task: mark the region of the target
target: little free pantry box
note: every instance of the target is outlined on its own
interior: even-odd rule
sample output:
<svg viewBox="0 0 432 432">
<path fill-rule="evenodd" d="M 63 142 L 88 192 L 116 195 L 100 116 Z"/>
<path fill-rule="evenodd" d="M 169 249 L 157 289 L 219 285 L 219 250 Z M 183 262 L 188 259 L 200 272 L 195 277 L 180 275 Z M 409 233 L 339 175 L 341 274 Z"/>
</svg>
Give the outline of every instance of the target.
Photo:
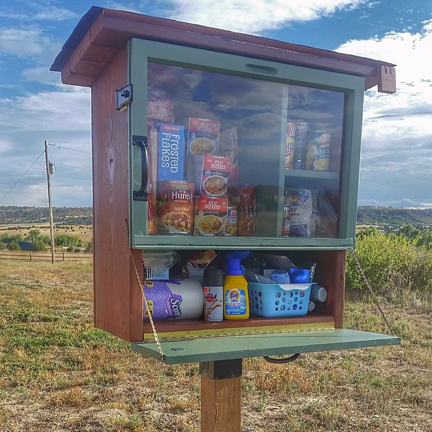
<svg viewBox="0 0 432 432">
<path fill-rule="evenodd" d="M 51 69 L 60 72 L 64 84 L 91 87 L 93 177 L 95 326 L 133 343 L 135 350 L 154 357 L 159 356 L 150 324 L 144 322 L 142 289 L 138 277 L 143 280 L 143 252 L 155 250 L 195 251 L 200 250 L 228 251 L 245 250 L 285 254 L 294 260 L 306 258 L 316 263 L 315 281 L 328 289 L 328 299 L 317 310 L 302 317 L 262 318 L 252 316 L 247 320 L 212 322 L 197 320 L 155 322 L 164 350 L 166 363 L 198 362 L 336 349 L 395 344 L 399 338 L 343 329 L 346 251 L 354 247 L 364 91 L 377 85 L 380 92 L 395 93 L 394 64 L 227 31 L 121 11 L 92 7 L 76 27 L 58 55 Z M 155 185 L 162 181 L 186 183 L 192 196 L 209 193 L 226 209 L 218 210 L 224 218 L 231 204 L 223 168 L 211 168 L 202 176 L 203 159 L 212 155 L 231 156 L 230 178 L 237 184 L 252 190 L 255 202 L 252 229 L 247 221 L 248 210 L 239 213 L 238 235 L 226 236 L 217 231 L 223 218 L 213 218 L 213 225 L 192 226 L 197 207 L 183 209 L 185 216 L 180 220 L 163 215 L 163 224 L 156 222 Z M 161 136 L 168 124 L 176 138 L 168 143 L 167 170 L 163 167 Z M 290 207 L 304 205 L 295 227 L 289 220 Z M 305 145 L 313 140 L 316 146 Z"/>
</svg>

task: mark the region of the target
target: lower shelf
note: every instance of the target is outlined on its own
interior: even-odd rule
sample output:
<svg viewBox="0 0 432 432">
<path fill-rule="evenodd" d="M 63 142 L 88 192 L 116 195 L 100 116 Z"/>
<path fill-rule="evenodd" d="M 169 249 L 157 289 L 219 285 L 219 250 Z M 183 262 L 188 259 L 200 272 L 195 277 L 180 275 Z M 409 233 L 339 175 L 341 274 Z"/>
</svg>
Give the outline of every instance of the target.
<svg viewBox="0 0 432 432">
<path fill-rule="evenodd" d="M 164 340 L 170 340 L 182 338 L 192 338 L 218 336 L 234 336 L 246 334 L 315 330 L 334 329 L 335 325 L 334 316 L 319 314 L 313 315 L 309 314 L 301 317 L 271 318 L 266 318 L 252 317 L 246 320 L 224 320 L 220 322 L 208 322 L 201 320 L 188 320 L 168 321 L 154 322 L 159 339 Z M 144 341 L 154 341 L 153 332 L 150 323 L 144 323 Z"/>
<path fill-rule="evenodd" d="M 156 343 L 152 342 L 131 343 L 132 350 L 142 354 L 162 361 L 166 364 L 177 364 L 226 360 L 242 358 L 280 355 L 313 352 L 371 347 L 400 344 L 400 338 L 381 334 L 345 329 L 331 330 L 303 331 L 282 334 L 262 335 L 248 335 L 228 337 L 215 337 L 210 340 L 207 338 L 166 342 L 161 344 L 164 355 L 162 360 Z"/>
</svg>

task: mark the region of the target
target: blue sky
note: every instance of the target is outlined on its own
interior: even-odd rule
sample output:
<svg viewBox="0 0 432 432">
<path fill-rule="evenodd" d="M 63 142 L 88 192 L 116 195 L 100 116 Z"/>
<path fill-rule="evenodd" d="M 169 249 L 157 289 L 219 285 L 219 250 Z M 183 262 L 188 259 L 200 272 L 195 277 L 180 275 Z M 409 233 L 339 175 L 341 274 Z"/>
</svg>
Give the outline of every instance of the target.
<svg viewBox="0 0 432 432">
<path fill-rule="evenodd" d="M 47 206 L 43 150 L 44 139 L 57 146 L 50 146 L 50 160 L 56 164 L 56 173 L 52 177 L 54 206 L 91 206 L 90 89 L 61 85 L 59 73 L 49 71 L 52 62 L 80 19 L 92 5 L 136 12 L 264 36 L 269 38 L 383 60 L 397 64 L 397 93 L 393 95 L 378 94 L 375 87 L 366 93 L 364 118 L 359 205 L 432 207 L 431 173 L 432 169 L 432 0 L 224 0 L 118 1 L 101 1 L 96 4 L 85 0 L 69 2 L 50 0 L 10 0 L 0 5 L 0 205 Z"/>
</svg>

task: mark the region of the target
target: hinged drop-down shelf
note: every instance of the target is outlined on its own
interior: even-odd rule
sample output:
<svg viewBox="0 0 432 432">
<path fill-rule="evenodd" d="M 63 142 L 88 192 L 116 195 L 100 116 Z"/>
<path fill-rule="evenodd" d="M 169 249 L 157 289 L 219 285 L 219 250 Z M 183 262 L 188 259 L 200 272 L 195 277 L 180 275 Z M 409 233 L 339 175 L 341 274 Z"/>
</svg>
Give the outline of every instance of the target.
<svg viewBox="0 0 432 432">
<path fill-rule="evenodd" d="M 173 364 L 214 361 L 253 357 L 269 356 L 302 353 L 383 346 L 400 344 L 400 338 L 392 336 L 368 332 L 344 329 L 311 331 L 280 334 L 225 337 L 219 337 L 176 341 L 162 342 L 162 348 L 165 356 L 164 363 Z M 132 350 L 152 358 L 161 359 L 156 343 L 132 343 Z"/>
</svg>

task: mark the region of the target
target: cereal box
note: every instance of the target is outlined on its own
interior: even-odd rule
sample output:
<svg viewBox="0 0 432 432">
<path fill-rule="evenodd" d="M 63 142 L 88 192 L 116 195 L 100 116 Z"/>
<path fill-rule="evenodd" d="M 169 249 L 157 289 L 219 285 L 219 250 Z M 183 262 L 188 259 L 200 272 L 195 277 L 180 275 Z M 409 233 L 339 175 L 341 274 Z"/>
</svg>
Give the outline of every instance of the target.
<svg viewBox="0 0 432 432">
<path fill-rule="evenodd" d="M 205 155 L 203 159 L 201 182 L 201 194 L 210 197 L 226 197 L 227 195 L 228 181 L 230 177 L 232 168 L 232 158 L 207 155 Z"/>
<path fill-rule="evenodd" d="M 169 181 L 184 180 L 185 152 L 184 127 L 180 125 L 176 125 L 163 123 L 157 123 L 156 126 L 158 133 L 158 156 L 157 179 L 159 181 Z"/>
<path fill-rule="evenodd" d="M 195 227 L 194 234 L 204 236 L 220 236 L 224 233 L 228 208 L 228 202 L 227 198 L 214 198 L 202 196 L 197 198 L 196 208 Z"/>
</svg>

